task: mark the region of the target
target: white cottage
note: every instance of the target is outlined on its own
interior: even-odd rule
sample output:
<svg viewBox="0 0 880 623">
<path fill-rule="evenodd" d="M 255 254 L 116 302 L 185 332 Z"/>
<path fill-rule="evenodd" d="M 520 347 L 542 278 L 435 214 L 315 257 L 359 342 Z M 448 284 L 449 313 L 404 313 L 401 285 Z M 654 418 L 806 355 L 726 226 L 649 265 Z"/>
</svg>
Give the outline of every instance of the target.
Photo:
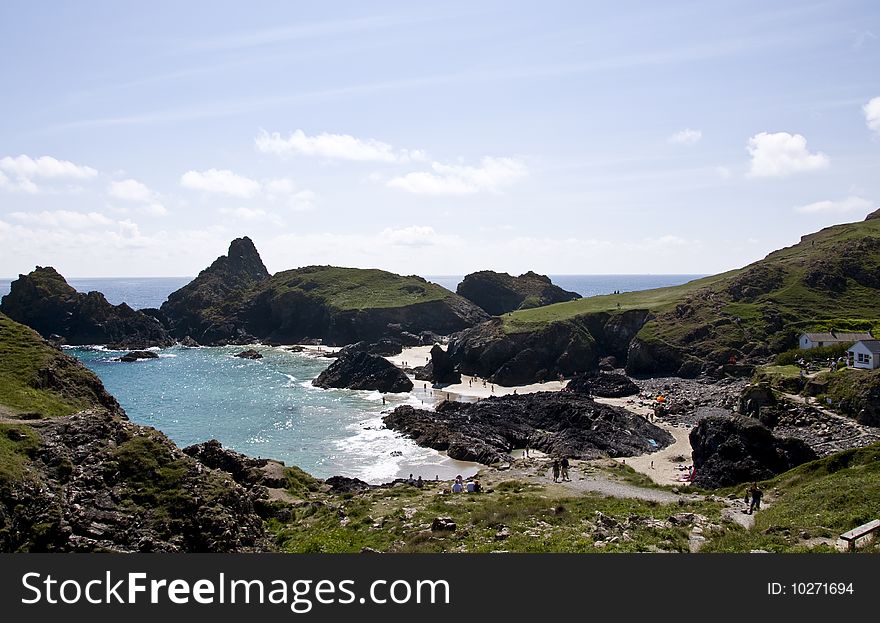
<svg viewBox="0 0 880 623">
<path fill-rule="evenodd" d="M 822 333 L 803 333 L 799 338 L 799 349 L 808 349 L 856 342 L 862 340 L 873 340 L 873 335 L 869 332 L 831 332 Z"/>
<path fill-rule="evenodd" d="M 862 340 L 855 343 L 847 352 L 847 363 L 849 367 L 865 369 L 870 370 L 880 368 L 880 340 Z"/>
</svg>

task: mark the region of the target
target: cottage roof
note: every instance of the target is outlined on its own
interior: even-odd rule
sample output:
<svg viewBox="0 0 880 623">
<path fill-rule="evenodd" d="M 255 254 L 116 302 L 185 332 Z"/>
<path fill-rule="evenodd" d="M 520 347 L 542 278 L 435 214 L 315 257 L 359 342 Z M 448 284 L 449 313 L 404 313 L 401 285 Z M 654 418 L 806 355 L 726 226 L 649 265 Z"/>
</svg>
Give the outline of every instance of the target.
<svg viewBox="0 0 880 623">
<path fill-rule="evenodd" d="M 861 340 L 857 342 L 865 346 L 868 350 L 874 354 L 880 354 L 880 340 L 870 339 L 872 340 Z"/>
<path fill-rule="evenodd" d="M 843 343 L 847 342 L 868 341 L 874 340 L 871 332 L 820 332 L 818 333 L 807 333 L 803 334 L 813 342 L 834 342 Z"/>
</svg>

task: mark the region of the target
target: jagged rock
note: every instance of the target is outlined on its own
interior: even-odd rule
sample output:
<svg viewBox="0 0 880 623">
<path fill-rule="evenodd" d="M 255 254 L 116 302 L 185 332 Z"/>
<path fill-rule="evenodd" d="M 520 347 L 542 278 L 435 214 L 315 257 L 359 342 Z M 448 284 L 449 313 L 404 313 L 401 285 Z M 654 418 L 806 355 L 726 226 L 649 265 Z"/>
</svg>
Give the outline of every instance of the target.
<svg viewBox="0 0 880 623">
<path fill-rule="evenodd" d="M 248 349 L 233 355 L 239 358 L 255 360 L 262 359 L 263 355 L 257 351 L 253 349 Z"/>
<path fill-rule="evenodd" d="M 436 343 L 432 348 L 430 352 L 431 361 L 424 367 L 431 369 L 424 372 L 430 372 L 430 378 L 434 383 L 443 384 L 455 384 L 461 382 L 461 374 L 455 369 L 455 365 L 444 349 Z"/>
<path fill-rule="evenodd" d="M 331 489 L 334 493 L 347 493 L 368 490 L 374 487 L 371 485 L 359 479 L 340 476 L 334 476 L 324 480 L 325 484 L 329 485 Z"/>
<path fill-rule="evenodd" d="M 155 359 L 159 358 L 158 352 L 150 351 L 132 351 L 116 359 L 117 361 L 124 362 L 134 362 L 140 359 Z"/>
<path fill-rule="evenodd" d="M 618 363 L 617 358 L 613 356 L 602 357 L 599 361 L 599 370 L 609 372 L 614 370 L 618 368 Z"/>
<path fill-rule="evenodd" d="M 56 336 L 55 340 L 71 345 L 108 344 L 118 348 L 140 349 L 157 346 L 162 347 L 173 345 L 173 341 L 161 323 L 154 318 L 139 311 L 134 310 L 126 304 L 111 305 L 100 292 L 78 293 L 53 267 L 38 267 L 27 275 L 22 275 L 10 284 L 10 292 L 1 299 L 0 311 L 16 321 L 31 327 L 44 336 Z"/>
<path fill-rule="evenodd" d="M 694 484 L 708 488 L 717 488 L 770 478 L 803 463 L 817 458 L 816 453 L 805 443 L 799 439 L 775 437 L 767 427 L 752 418 L 735 415 L 717 415 L 703 418 L 690 433 L 690 440 L 693 451 L 693 462 L 695 471 Z"/>
<path fill-rule="evenodd" d="M 393 356 L 401 353 L 403 349 L 403 345 L 400 341 L 389 339 L 384 339 L 373 343 L 366 341 L 361 341 L 346 346 L 338 352 L 340 356 L 357 352 L 365 352 L 371 354 L 382 356 Z"/>
<path fill-rule="evenodd" d="M 577 393 L 581 393 L 590 396 L 613 398 L 631 396 L 640 393 L 639 387 L 626 376 L 618 373 L 599 372 L 599 373 L 579 375 L 569 380 L 566 386 L 567 390 Z"/>
<path fill-rule="evenodd" d="M 466 275 L 457 288 L 457 293 L 476 304 L 494 317 L 518 309 L 524 309 L 579 299 L 580 295 L 574 292 L 566 291 L 554 285 L 548 277 L 530 271 L 517 277 L 492 271 L 482 271 Z"/>
<path fill-rule="evenodd" d="M 273 488 L 283 488 L 287 486 L 287 480 L 283 473 L 284 463 L 279 461 L 252 458 L 240 453 L 224 448 L 218 440 L 213 439 L 206 442 L 189 446 L 183 449 L 184 453 L 210 468 L 220 470 L 229 474 L 237 483 L 249 487 L 257 485 Z"/>
<path fill-rule="evenodd" d="M 432 522 L 431 527 L 431 531 L 437 532 L 438 531 L 443 531 L 452 532 L 456 530 L 457 526 L 453 519 L 448 517 L 436 517 Z"/>
<path fill-rule="evenodd" d="M 188 335 L 184 337 L 179 341 L 180 346 L 191 348 L 196 348 L 200 346 L 193 338 Z"/>
<path fill-rule="evenodd" d="M 382 357 L 362 352 L 356 352 L 338 358 L 312 382 L 313 385 L 324 388 L 337 388 L 371 390 L 394 393 L 411 391 L 413 387 L 412 381 L 398 368 Z"/>
<path fill-rule="evenodd" d="M 398 407 L 382 420 L 388 428 L 401 432 L 414 439 L 417 444 L 446 452 L 452 458 L 492 464 L 510 460 L 509 452 L 515 447 L 528 446 L 550 454 L 581 458 L 628 456 L 640 454 L 664 447 L 674 441 L 670 434 L 623 409 L 600 404 L 582 395 L 562 392 L 542 392 L 529 394 L 494 397 L 475 403 L 442 402 L 434 412 L 416 409 L 408 405 Z"/>
</svg>

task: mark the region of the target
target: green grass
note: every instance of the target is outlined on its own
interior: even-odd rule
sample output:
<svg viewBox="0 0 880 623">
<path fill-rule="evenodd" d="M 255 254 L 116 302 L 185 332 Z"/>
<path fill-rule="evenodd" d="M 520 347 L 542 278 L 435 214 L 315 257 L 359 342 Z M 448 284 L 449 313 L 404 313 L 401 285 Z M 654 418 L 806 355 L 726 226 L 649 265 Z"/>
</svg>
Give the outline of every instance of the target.
<svg viewBox="0 0 880 623">
<path fill-rule="evenodd" d="M 799 551 L 805 549 L 801 536 L 804 531 L 812 537 L 824 537 L 834 539 L 842 533 L 874 519 L 880 518 L 880 443 L 868 447 L 841 452 L 800 466 L 761 484 L 765 492 L 774 492 L 775 501 L 755 516 L 755 527 L 752 531 L 732 530 L 709 541 L 704 550 L 729 552 L 762 549 L 776 552 Z M 742 493 L 740 488 L 733 493 Z"/>
<path fill-rule="evenodd" d="M 448 290 L 416 276 L 401 276 L 375 269 L 344 268 L 327 266 L 312 266 L 278 273 L 259 286 L 260 290 L 272 287 L 278 296 L 293 292 L 325 300 L 330 307 L 340 311 L 376 308 L 394 308 L 441 300 L 452 295 Z"/>
<path fill-rule="evenodd" d="M 67 415 L 95 405 L 94 395 L 90 397 L 87 388 L 92 375 L 87 369 L 68 360 L 66 356 L 48 345 L 36 332 L 0 314 L 0 404 L 15 412 L 36 412 L 46 416 L 56 416 Z M 35 387 L 40 370 L 51 367 L 62 371 L 65 378 L 64 387 L 40 389 Z"/>
<path fill-rule="evenodd" d="M 25 425 L 0 424 L 0 487 L 8 483 L 21 480 L 25 476 L 30 456 L 40 445 L 40 437 L 32 427 Z"/>
</svg>

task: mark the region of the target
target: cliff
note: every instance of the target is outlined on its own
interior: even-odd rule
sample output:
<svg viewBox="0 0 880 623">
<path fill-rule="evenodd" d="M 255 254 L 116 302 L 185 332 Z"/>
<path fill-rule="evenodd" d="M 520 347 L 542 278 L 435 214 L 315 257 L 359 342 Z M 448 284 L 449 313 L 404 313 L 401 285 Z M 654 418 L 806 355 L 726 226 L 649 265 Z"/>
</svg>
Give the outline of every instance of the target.
<svg viewBox="0 0 880 623">
<path fill-rule="evenodd" d="M 100 292 L 79 293 L 54 268 L 37 266 L 34 271 L 13 281 L 9 293 L 0 300 L 0 311 L 16 321 L 31 327 L 45 337 L 56 336 L 65 343 L 72 345 L 99 344 L 113 344 L 126 349 L 133 349 L 170 345 L 173 341 L 159 321 L 148 315 L 133 309 L 126 304 L 111 305 Z"/>
</svg>

